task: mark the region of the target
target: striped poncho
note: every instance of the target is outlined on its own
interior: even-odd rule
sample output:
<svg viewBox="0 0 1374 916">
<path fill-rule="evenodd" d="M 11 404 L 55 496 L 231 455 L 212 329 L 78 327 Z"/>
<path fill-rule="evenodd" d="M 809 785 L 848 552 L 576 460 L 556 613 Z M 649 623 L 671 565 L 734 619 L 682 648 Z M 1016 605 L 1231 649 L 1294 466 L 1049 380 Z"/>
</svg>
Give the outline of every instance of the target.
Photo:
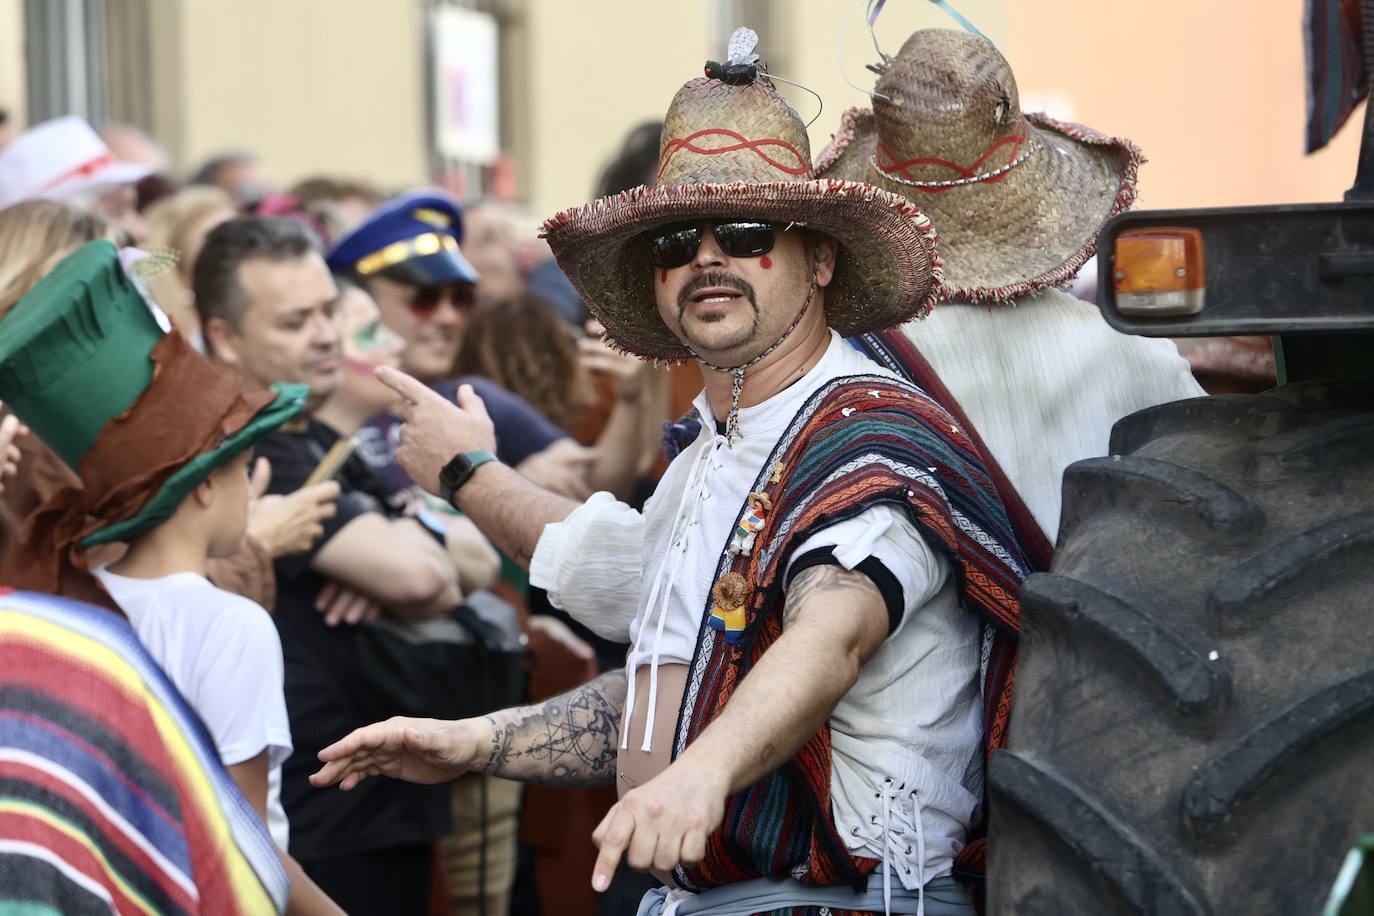
<svg viewBox="0 0 1374 916">
<path fill-rule="evenodd" d="M 707 607 L 689 675 L 673 751 L 676 757 L 721 713 L 739 683 L 783 632 L 783 572 L 793 551 L 812 533 L 882 503 L 904 510 L 934 548 L 945 552 L 957 574 L 962 607 L 984 620 L 983 693 L 986 744 L 993 749 L 1004 743 L 1010 708 L 1010 683 L 1019 619 L 1018 591 L 1029 569 L 993 483 L 968 432 L 918 387 L 889 377 L 873 375 L 839 378 L 818 389 L 799 411 L 763 468 L 753 489 L 768 496 L 772 507 L 750 554 L 724 552 L 715 575 L 739 574 L 748 585 L 743 632 L 732 642 L 708 626 L 711 608 Z M 702 864 L 675 871 L 680 885 L 697 890 L 759 877 L 796 877 L 806 884 L 863 886 L 876 861 L 850 856 L 833 822 L 830 803 L 831 770 L 830 731 L 826 725 L 783 767 L 727 800 L 722 826 L 711 835 Z"/>
<path fill-rule="evenodd" d="M 266 828 L 227 774 L 203 725 L 139 642 L 126 621 L 102 609 L 50 596 L 6 591 L 0 594 L 0 911 L 46 913 L 270 913 L 284 909 L 289 883 Z"/>
</svg>

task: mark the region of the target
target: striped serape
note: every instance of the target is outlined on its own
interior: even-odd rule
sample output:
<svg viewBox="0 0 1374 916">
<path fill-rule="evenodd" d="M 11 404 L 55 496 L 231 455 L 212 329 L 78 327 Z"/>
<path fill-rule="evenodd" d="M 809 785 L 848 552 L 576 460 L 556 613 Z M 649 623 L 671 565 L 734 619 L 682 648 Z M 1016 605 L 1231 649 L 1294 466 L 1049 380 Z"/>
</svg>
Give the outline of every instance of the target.
<svg viewBox="0 0 1374 916">
<path fill-rule="evenodd" d="M 0 592 L 0 911 L 32 913 L 270 913 L 283 911 L 290 884 L 265 827 L 226 772 L 202 723 L 136 638 L 127 621 L 107 611 L 70 600 L 31 593 Z"/>
<path fill-rule="evenodd" d="M 1019 622 L 1018 591 L 1030 568 L 971 435 L 919 387 L 876 374 L 837 378 L 818 389 L 799 410 L 756 479 L 753 491 L 767 495 L 771 507 L 751 553 L 724 551 L 716 569 L 716 580 L 735 573 L 747 584 L 743 636 L 735 643 L 710 627 L 711 603 L 708 599 L 676 731 L 675 758 L 721 714 L 733 692 L 783 632 L 784 574 L 794 550 L 813 533 L 880 504 L 904 511 L 932 547 L 947 554 L 958 583 L 961 606 L 984 623 L 985 635 L 981 671 L 986 745 L 990 751 L 1003 746 L 1010 715 L 1010 694 Z M 727 799 L 722 824 L 709 838 L 702 863 L 673 872 L 682 888 L 698 890 L 759 878 L 794 878 L 808 886 L 848 885 L 862 891 L 877 860 L 850 854 L 833 821 L 831 806 L 831 734 L 827 723 L 784 766 Z"/>
</svg>

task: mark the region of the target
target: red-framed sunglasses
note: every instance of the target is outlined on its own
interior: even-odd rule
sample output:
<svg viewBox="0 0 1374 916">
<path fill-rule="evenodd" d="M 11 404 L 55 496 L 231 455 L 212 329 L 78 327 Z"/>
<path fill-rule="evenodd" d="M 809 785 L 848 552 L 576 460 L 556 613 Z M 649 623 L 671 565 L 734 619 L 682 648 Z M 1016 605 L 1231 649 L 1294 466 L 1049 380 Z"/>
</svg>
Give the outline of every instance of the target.
<svg viewBox="0 0 1374 916">
<path fill-rule="evenodd" d="M 451 283 L 419 287 L 409 303 L 409 307 L 416 315 L 425 316 L 432 314 L 445 299 L 456 309 L 461 312 L 469 311 L 476 305 L 475 286 L 467 283 Z"/>
</svg>

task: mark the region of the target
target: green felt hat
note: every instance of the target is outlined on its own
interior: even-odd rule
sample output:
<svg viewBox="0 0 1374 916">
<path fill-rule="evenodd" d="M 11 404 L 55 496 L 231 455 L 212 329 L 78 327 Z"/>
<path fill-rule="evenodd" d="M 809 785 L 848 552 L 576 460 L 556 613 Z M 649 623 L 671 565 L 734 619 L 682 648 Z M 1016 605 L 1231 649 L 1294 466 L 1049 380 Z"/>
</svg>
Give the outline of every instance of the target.
<svg viewBox="0 0 1374 916">
<path fill-rule="evenodd" d="M 153 349 L 169 330 L 165 317 L 152 309 L 122 265 L 114 245 L 105 239 L 87 243 L 63 260 L 22 298 L 0 324 L 0 398 L 69 466 L 80 475 L 83 461 L 111 420 L 137 414 L 138 402 L 154 383 Z M 308 385 L 277 385 L 274 398 L 237 429 L 227 430 L 213 447 L 191 458 L 168 477 L 154 495 L 131 516 L 114 520 L 82 539 L 83 546 L 132 539 L 170 518 L 185 497 L 213 471 L 298 414 L 304 408 Z M 206 418 L 192 407 L 195 390 L 183 390 L 188 415 L 204 425 Z M 210 370 L 196 354 L 195 377 L 202 382 Z M 152 449 L 167 430 L 148 429 Z M 216 384 L 237 385 L 228 374 L 213 376 Z M 178 378 L 165 376 L 158 384 L 175 387 Z M 203 430 L 207 438 L 216 432 L 213 425 Z"/>
</svg>

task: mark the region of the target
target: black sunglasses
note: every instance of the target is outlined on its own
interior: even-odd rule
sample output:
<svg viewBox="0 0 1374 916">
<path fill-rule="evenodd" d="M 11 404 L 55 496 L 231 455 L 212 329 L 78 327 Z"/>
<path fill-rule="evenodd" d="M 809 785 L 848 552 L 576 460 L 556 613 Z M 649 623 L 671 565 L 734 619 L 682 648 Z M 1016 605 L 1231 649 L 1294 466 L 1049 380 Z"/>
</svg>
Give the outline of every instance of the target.
<svg viewBox="0 0 1374 916">
<path fill-rule="evenodd" d="M 724 220 L 674 224 L 660 229 L 647 237 L 651 261 L 656 268 L 671 269 L 686 265 L 695 258 L 703 237 L 703 225 L 710 225 L 716 243 L 725 254 L 732 258 L 750 258 L 759 257 L 771 251 L 775 244 L 776 228 L 773 223 L 754 220 Z"/>
</svg>

